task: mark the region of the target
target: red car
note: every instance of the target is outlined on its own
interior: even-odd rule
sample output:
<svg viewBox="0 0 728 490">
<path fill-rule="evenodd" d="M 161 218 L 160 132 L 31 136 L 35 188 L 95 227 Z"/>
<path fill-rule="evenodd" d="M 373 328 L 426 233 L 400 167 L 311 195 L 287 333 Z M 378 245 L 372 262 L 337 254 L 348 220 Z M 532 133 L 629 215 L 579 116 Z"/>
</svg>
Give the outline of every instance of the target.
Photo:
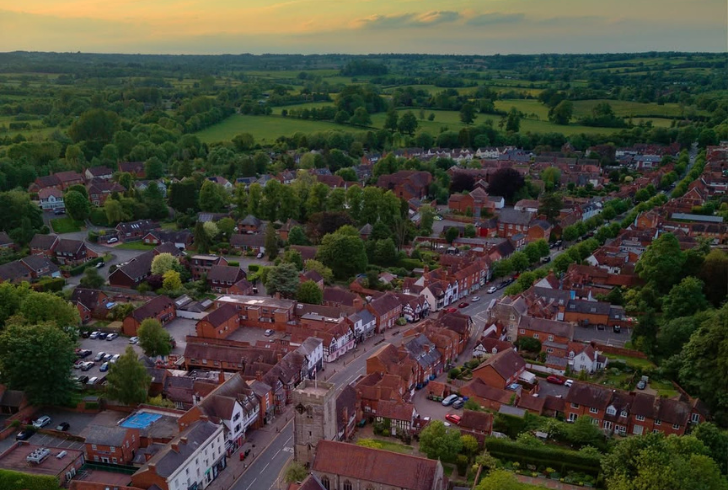
<svg viewBox="0 0 728 490">
<path fill-rule="evenodd" d="M 453 313 L 457 312 L 457 309 L 452 307 L 445 309 L 446 314 L 447 313 Z"/>
<path fill-rule="evenodd" d="M 446 414 L 445 419 L 452 423 L 456 425 L 459 425 L 462 417 L 456 414 Z"/>
<path fill-rule="evenodd" d="M 547 382 L 555 384 L 563 385 L 566 381 L 562 378 L 554 375 L 549 375 L 546 379 Z"/>
<path fill-rule="evenodd" d="M 465 308 L 469 306 L 469 303 L 465 302 L 461 302 L 458 306 L 458 308 Z"/>
</svg>

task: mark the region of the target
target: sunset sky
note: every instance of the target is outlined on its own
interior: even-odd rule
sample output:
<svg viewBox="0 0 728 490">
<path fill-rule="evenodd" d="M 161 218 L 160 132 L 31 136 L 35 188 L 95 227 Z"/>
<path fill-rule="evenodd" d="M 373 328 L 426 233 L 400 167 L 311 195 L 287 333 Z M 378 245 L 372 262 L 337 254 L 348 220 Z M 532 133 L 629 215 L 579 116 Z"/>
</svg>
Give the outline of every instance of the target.
<svg viewBox="0 0 728 490">
<path fill-rule="evenodd" d="M 727 0 L 0 0 L 0 50 L 199 54 L 240 53 L 373 53 L 392 52 L 456 54 L 614 52 L 659 50 L 702 51 L 727 51 Z"/>
</svg>

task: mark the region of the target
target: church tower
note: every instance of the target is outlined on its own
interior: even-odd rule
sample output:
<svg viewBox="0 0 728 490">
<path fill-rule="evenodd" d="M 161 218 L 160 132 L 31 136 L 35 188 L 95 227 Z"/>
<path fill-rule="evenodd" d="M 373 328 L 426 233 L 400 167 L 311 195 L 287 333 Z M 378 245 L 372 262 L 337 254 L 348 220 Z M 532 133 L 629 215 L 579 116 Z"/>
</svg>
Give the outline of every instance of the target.
<svg viewBox="0 0 728 490">
<path fill-rule="evenodd" d="M 292 397 L 294 409 L 294 461 L 309 466 L 313 461 L 317 443 L 321 440 L 335 440 L 337 432 L 335 386 L 331 383 L 312 380 L 305 380 L 293 392 Z"/>
</svg>

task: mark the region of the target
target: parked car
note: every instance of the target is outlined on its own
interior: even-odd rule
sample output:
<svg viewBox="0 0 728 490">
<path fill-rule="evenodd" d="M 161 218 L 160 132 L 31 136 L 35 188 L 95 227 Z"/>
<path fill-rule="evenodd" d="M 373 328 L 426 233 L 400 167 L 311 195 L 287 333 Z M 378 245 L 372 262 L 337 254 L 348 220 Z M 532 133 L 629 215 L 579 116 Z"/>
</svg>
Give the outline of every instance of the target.
<svg viewBox="0 0 728 490">
<path fill-rule="evenodd" d="M 87 371 L 91 369 L 95 364 L 95 362 L 91 361 L 87 361 L 85 362 L 84 362 L 80 369 L 83 371 Z"/>
<path fill-rule="evenodd" d="M 487 291 L 488 294 L 492 294 L 496 292 L 499 289 L 495 286 L 491 286 Z"/>
<path fill-rule="evenodd" d="M 564 382 L 564 386 L 569 387 L 571 387 L 573 385 L 574 381 L 572 379 L 568 379 Z"/>
<path fill-rule="evenodd" d="M 107 244 L 115 243 L 118 242 L 118 238 L 114 237 L 107 239 Z"/>
<path fill-rule="evenodd" d="M 459 409 L 463 408 L 465 402 L 463 398 L 459 398 L 453 402 L 452 407 L 455 409 Z"/>
<path fill-rule="evenodd" d="M 106 339 L 108 334 L 103 332 L 99 332 L 98 336 L 97 337 L 98 340 L 104 340 Z"/>
<path fill-rule="evenodd" d="M 95 267 L 98 269 L 103 268 L 105 266 L 105 262 L 103 261 L 101 261 L 97 263 Z"/>
<path fill-rule="evenodd" d="M 25 429 L 21 431 L 16 435 L 16 440 L 24 441 L 29 439 L 35 432 L 35 431 L 27 429 Z"/>
<path fill-rule="evenodd" d="M 469 306 L 469 303 L 465 302 L 461 302 L 460 304 L 459 302 L 458 308 L 465 308 Z"/>
<path fill-rule="evenodd" d="M 76 369 L 80 369 L 85 363 L 86 362 L 80 359 L 73 364 L 73 368 Z"/>
<path fill-rule="evenodd" d="M 449 406 L 453 404 L 458 398 L 458 395 L 452 394 L 445 398 L 441 402 L 443 406 Z"/>
<path fill-rule="evenodd" d="M 129 338 L 129 343 L 132 344 L 137 344 L 139 340 L 140 339 L 136 336 Z"/>
<path fill-rule="evenodd" d="M 99 331 L 94 331 L 90 334 L 89 338 L 93 339 L 97 339 L 100 333 Z"/>
<path fill-rule="evenodd" d="M 262 259 L 264 256 L 264 252 L 259 252 L 256 256 L 257 259 Z"/>
<path fill-rule="evenodd" d="M 112 363 L 110 364 L 114 364 L 119 361 L 120 355 L 120 354 L 115 354 L 112 358 L 110 362 Z"/>
<path fill-rule="evenodd" d="M 564 379 L 558 376 L 552 375 L 551 375 L 546 378 L 547 382 L 554 384 L 562 385 L 566 382 L 565 381 Z"/>
<path fill-rule="evenodd" d="M 451 307 L 444 310 L 446 311 L 444 312 L 449 313 L 453 313 L 457 312 L 457 308 Z"/>
<path fill-rule="evenodd" d="M 471 302 L 476 302 L 480 301 L 481 298 L 478 296 L 474 296 L 471 298 Z"/>
<path fill-rule="evenodd" d="M 646 388 L 647 384 L 644 380 L 640 380 L 636 385 L 637 389 L 642 390 L 643 390 Z"/>
<path fill-rule="evenodd" d="M 88 382 L 89 378 L 89 376 L 80 376 L 77 381 L 81 384 L 85 384 Z"/>
<path fill-rule="evenodd" d="M 459 425 L 462 417 L 456 414 L 448 414 L 444 417 L 450 422 L 451 422 L 456 425 Z"/>
<path fill-rule="evenodd" d="M 265 336 L 269 337 L 270 336 L 274 335 L 275 331 L 272 329 L 266 329 L 265 332 Z"/>
<path fill-rule="evenodd" d="M 38 428 L 38 429 L 44 427 L 49 424 L 50 424 L 51 420 L 50 416 L 45 415 L 40 417 L 33 422 L 33 427 Z"/>
<path fill-rule="evenodd" d="M 613 332 L 619 334 L 621 331 L 621 327 L 618 325 L 614 325 L 613 328 Z"/>
<path fill-rule="evenodd" d="M 104 356 L 103 360 L 104 362 L 108 362 L 109 361 L 113 358 L 113 354 L 109 353 L 108 353 Z"/>
<path fill-rule="evenodd" d="M 105 362 L 99 367 L 100 372 L 104 372 L 108 371 L 109 367 L 109 362 Z"/>
<path fill-rule="evenodd" d="M 69 430 L 70 426 L 70 424 L 66 422 L 63 422 L 57 426 L 56 429 L 56 430 L 61 431 L 65 431 Z"/>
<path fill-rule="evenodd" d="M 110 333 L 106 336 L 106 340 L 109 341 L 111 341 L 118 337 L 118 334 L 116 333 Z"/>
<path fill-rule="evenodd" d="M 93 385 L 98 381 L 98 377 L 96 377 L 94 376 L 87 380 L 86 384 L 89 385 Z"/>
<path fill-rule="evenodd" d="M 81 337 L 84 338 L 89 338 L 91 334 L 92 333 L 88 330 L 82 330 L 80 333 Z"/>
<path fill-rule="evenodd" d="M 96 356 L 94 357 L 94 361 L 98 361 L 96 362 L 102 361 L 106 354 L 105 352 L 101 351 L 102 352 L 98 352 Z"/>
<path fill-rule="evenodd" d="M 545 256 L 540 259 L 540 262 L 544 264 L 547 263 L 551 262 L 551 256 Z"/>
<path fill-rule="evenodd" d="M 88 349 L 82 349 L 77 352 L 77 356 L 82 359 L 87 357 L 92 354 L 92 351 Z"/>
</svg>

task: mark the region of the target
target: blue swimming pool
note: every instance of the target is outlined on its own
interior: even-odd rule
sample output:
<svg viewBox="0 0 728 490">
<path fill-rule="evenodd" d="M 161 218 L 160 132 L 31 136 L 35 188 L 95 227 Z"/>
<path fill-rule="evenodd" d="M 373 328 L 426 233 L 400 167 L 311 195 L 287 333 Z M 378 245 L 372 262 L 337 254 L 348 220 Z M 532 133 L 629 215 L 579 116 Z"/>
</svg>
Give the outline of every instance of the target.
<svg viewBox="0 0 728 490">
<path fill-rule="evenodd" d="M 119 426 L 126 428 L 133 428 L 142 429 L 147 427 L 163 416 L 161 414 L 145 412 L 139 412 L 132 415 L 122 422 Z"/>
</svg>

